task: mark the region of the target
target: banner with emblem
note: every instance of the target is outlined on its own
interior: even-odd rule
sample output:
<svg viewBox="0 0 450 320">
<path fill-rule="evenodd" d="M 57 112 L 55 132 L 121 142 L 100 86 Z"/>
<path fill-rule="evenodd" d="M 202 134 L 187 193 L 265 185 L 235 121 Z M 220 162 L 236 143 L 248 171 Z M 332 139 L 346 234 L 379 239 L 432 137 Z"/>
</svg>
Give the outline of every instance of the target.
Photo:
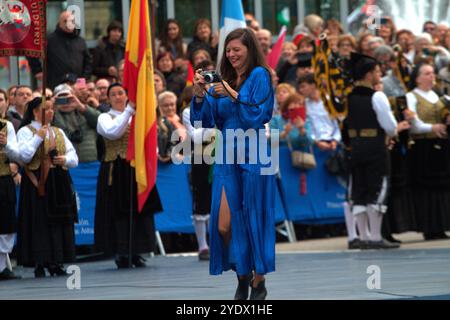
<svg viewBox="0 0 450 320">
<path fill-rule="evenodd" d="M 44 58 L 44 52 L 46 29 L 46 4 L 47 0 L 0 0 L 0 56 L 26 56 L 40 58 Z"/>
</svg>

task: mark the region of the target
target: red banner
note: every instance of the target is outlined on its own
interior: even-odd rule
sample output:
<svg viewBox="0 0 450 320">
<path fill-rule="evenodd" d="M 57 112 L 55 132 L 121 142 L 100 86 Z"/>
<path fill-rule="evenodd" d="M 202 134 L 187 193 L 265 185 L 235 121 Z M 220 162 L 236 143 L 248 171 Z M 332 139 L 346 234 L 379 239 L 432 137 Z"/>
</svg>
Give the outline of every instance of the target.
<svg viewBox="0 0 450 320">
<path fill-rule="evenodd" d="M 0 56 L 25 56 L 43 58 L 46 32 L 46 0 L 0 0 Z"/>
</svg>

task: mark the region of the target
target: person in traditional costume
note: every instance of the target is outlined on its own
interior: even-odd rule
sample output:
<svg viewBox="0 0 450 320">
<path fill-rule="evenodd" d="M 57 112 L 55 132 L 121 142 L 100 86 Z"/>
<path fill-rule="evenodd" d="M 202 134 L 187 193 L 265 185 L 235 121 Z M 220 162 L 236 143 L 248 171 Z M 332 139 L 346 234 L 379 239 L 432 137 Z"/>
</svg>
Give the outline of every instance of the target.
<svg viewBox="0 0 450 320">
<path fill-rule="evenodd" d="M 411 173 L 416 219 L 419 231 L 423 232 L 425 240 L 444 239 L 449 237 L 444 232 L 450 229 L 450 146 L 448 138 L 447 126 L 450 125 L 450 107 L 432 90 L 436 79 L 433 66 L 423 63 L 416 66 L 411 77 L 411 91 L 406 96 L 408 109 L 416 114 L 412 120 L 411 135 L 414 141 L 411 150 Z"/>
<path fill-rule="evenodd" d="M 77 220 L 77 209 L 74 189 L 68 169 L 78 166 L 78 158 L 73 145 L 61 129 L 49 125 L 54 117 L 53 100 L 43 102 L 42 98 L 35 98 L 27 104 L 27 110 L 17 135 L 20 157 L 23 164 L 25 173 L 21 181 L 19 208 L 18 216 L 19 222 L 17 246 L 18 250 L 18 264 L 25 266 L 35 266 L 35 277 L 45 277 L 45 267 L 51 275 L 67 275 L 62 264 L 75 261 L 75 247 L 74 224 Z M 42 115 L 44 109 L 45 115 L 45 122 Z"/>
<path fill-rule="evenodd" d="M 15 161 L 19 161 L 19 151 L 17 143 L 15 130 L 13 124 L 6 120 L 6 110 L 8 106 L 7 93 L 0 89 L 0 209 L 0 280 L 8 280 L 17 278 L 13 271 L 7 268 L 7 264 L 8 254 L 12 253 L 14 243 L 17 224 L 16 217 L 16 186 L 15 179 L 19 175 L 16 164 L 13 166 L 11 162 Z"/>
<path fill-rule="evenodd" d="M 381 231 L 383 215 L 386 211 L 386 197 L 388 190 L 388 180 L 389 172 L 388 161 L 387 136 L 394 137 L 400 132 L 409 128 L 409 124 L 405 121 L 398 124 L 393 115 L 387 96 L 382 92 L 373 90 L 373 86 L 381 80 L 381 71 L 379 63 L 373 57 L 352 53 L 351 61 L 353 77 L 356 85 L 348 98 L 348 109 L 347 126 L 351 150 L 351 186 L 349 191 L 352 204 L 352 211 L 355 216 L 360 238 L 360 249 L 385 249 L 398 248 L 399 244 L 390 242 L 382 238 Z"/>
<path fill-rule="evenodd" d="M 127 103 L 128 98 L 125 89 L 118 83 L 110 85 L 107 92 L 111 105 L 111 109 L 108 113 L 104 113 L 99 116 L 97 126 L 97 133 L 103 137 L 105 147 L 98 177 L 95 216 L 95 248 L 107 255 L 116 254 L 115 262 L 118 268 L 129 268 L 130 242 L 131 237 L 131 258 L 133 267 L 146 267 L 145 260 L 142 256 L 143 254 L 153 252 L 155 247 L 155 237 L 154 214 L 162 211 L 162 206 L 156 186 L 151 191 L 142 211 L 138 213 L 137 206 L 137 187 L 135 175 L 135 170 L 126 159 L 131 120 L 135 112 L 135 106 Z M 132 215 L 131 230 L 130 229 L 130 215 Z"/>
</svg>

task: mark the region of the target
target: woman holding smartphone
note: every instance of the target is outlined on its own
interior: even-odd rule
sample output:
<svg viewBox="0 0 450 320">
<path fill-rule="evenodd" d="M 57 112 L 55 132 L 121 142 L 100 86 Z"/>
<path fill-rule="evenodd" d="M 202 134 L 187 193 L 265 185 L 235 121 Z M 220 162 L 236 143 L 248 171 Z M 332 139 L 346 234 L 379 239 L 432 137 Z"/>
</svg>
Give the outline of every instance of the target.
<svg viewBox="0 0 450 320">
<path fill-rule="evenodd" d="M 47 100 L 44 105 L 42 98 L 34 98 L 28 105 L 21 127 L 17 135 L 21 160 L 24 164 L 25 173 L 22 179 L 19 206 L 19 227 L 17 244 L 19 265 L 35 267 L 35 277 L 45 277 L 45 267 L 51 275 L 67 275 L 62 263 L 75 261 L 75 248 L 74 225 L 77 219 L 77 210 L 75 196 L 70 175 L 67 169 L 78 166 L 78 157 L 72 144 L 61 129 L 48 125 L 53 119 L 54 113 L 52 100 Z M 45 180 L 43 194 L 40 189 L 41 179 Z M 45 120 L 41 117 L 44 110 Z"/>
</svg>

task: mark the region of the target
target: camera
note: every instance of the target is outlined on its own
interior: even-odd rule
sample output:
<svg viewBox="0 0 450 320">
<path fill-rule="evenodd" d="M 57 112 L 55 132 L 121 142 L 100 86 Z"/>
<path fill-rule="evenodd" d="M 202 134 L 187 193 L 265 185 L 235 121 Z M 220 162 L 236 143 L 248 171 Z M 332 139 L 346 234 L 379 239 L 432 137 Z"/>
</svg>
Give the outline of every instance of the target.
<svg viewBox="0 0 450 320">
<path fill-rule="evenodd" d="M 66 105 L 70 103 L 70 98 L 68 97 L 57 97 L 55 100 L 55 105 Z"/>
<path fill-rule="evenodd" d="M 437 54 L 437 52 L 429 49 L 430 48 L 424 48 L 422 51 L 423 55 L 428 56 L 430 56 L 435 57 Z"/>
<path fill-rule="evenodd" d="M 200 74 L 204 77 L 205 82 L 209 84 L 212 83 L 222 82 L 221 81 L 221 77 L 214 71 L 205 71 Z"/>
</svg>

